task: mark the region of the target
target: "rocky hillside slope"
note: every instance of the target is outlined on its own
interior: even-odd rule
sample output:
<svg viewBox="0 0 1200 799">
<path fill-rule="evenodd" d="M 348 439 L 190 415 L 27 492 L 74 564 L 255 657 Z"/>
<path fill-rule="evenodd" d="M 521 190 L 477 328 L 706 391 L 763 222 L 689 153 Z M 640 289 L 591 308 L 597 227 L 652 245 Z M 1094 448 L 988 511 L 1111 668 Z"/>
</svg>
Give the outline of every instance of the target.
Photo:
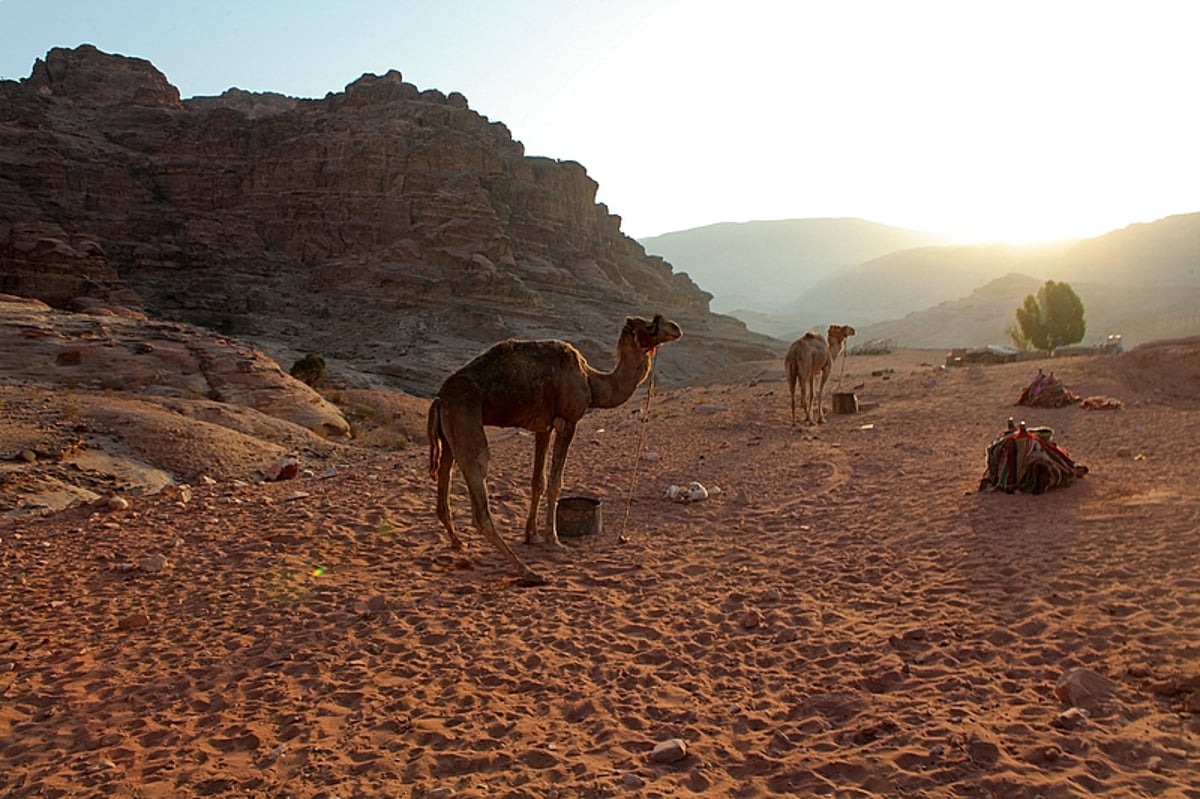
<svg viewBox="0 0 1200 799">
<path fill-rule="evenodd" d="M 0 82 L 0 290 L 66 308 L 80 296 L 139 309 L 154 317 L 199 324 L 256 344 L 285 366 L 306 352 L 318 352 L 344 380 L 428 395 L 448 370 L 493 341 L 509 337 L 565 337 L 605 369 L 624 315 L 664 312 L 682 325 L 686 339 L 664 351 L 657 368 L 663 381 L 690 378 L 737 361 L 774 355 L 780 342 L 748 331 L 740 321 L 710 312 L 711 295 L 620 231 L 620 218 L 595 201 L 597 186 L 579 163 L 529 157 L 505 125 L 473 112 L 462 94 L 418 89 L 395 72 L 365 76 L 318 101 L 231 90 L 220 97 L 185 99 L 149 61 L 106 54 L 88 45 L 50 51 L 25 80 Z"/>
</svg>

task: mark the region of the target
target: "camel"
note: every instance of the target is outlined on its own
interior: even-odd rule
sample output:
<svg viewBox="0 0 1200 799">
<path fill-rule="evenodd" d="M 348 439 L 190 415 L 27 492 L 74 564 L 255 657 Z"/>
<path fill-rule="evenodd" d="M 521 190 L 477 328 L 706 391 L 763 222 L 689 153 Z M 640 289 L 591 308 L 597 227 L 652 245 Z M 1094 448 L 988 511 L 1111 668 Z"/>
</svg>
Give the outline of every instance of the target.
<svg viewBox="0 0 1200 799">
<path fill-rule="evenodd" d="M 792 425 L 796 426 L 796 382 L 800 382 L 801 400 L 807 423 L 813 426 L 812 405 L 814 398 L 813 388 L 816 374 L 821 373 L 820 386 L 816 396 L 817 410 L 817 424 L 823 424 L 825 420 L 823 405 L 823 392 L 834 362 L 841 355 L 847 338 L 855 334 L 854 328 L 848 325 L 831 325 L 828 329 L 828 343 L 817 332 L 809 332 L 792 343 L 785 358 L 785 365 L 791 398 L 791 409 Z"/>
<path fill-rule="evenodd" d="M 544 585 L 545 579 L 528 567 L 498 534 L 490 513 L 486 482 L 489 454 L 484 425 L 523 428 L 535 433 L 531 504 L 525 527 L 525 543 L 538 543 L 537 514 L 544 491 L 547 505 L 542 543 L 550 548 L 565 549 L 557 537 L 556 510 L 566 457 L 579 420 L 589 408 L 614 408 L 625 402 L 650 373 L 653 355 L 657 346 L 681 338 L 680 326 L 658 314 L 651 320 L 628 316 L 617 343 L 613 370 L 605 373 L 591 367 L 576 348 L 562 340 L 508 340 L 492 346 L 446 378 L 429 410 L 430 476 L 437 480 L 436 515 L 448 533 L 453 549 L 465 549 L 452 524 L 449 502 L 450 481 L 455 462 L 460 466 L 469 491 L 474 525 L 510 561 L 524 585 Z M 553 431 L 555 436 L 548 488 L 545 475 L 545 460 Z"/>
</svg>

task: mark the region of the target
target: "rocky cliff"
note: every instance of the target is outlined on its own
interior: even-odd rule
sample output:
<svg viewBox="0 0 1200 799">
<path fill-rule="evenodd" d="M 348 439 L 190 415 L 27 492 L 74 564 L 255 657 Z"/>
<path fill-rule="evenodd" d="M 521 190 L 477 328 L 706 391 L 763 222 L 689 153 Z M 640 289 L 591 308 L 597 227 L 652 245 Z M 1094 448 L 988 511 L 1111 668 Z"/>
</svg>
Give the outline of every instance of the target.
<svg viewBox="0 0 1200 799">
<path fill-rule="evenodd" d="M 232 90 L 221 96 L 181 100 L 178 90 L 148 61 L 106 54 L 88 46 L 51 50 L 24 81 L 0 81 L 0 291 L 34 297 L 61 308 L 86 297 L 144 310 L 150 316 L 191 322 L 252 341 L 283 362 L 313 350 L 349 380 L 429 394 L 448 370 L 493 341 L 508 337 L 561 337 L 576 343 L 597 366 L 605 369 L 624 315 L 663 312 L 680 322 L 687 335 L 659 356 L 660 380 L 691 378 L 734 361 L 776 356 L 779 343 L 709 309 L 710 295 L 620 232 L 620 218 L 595 201 L 597 186 L 579 163 L 527 156 L 506 126 L 476 113 L 459 93 L 417 89 L 396 72 L 361 77 L 342 91 L 314 101 Z"/>
</svg>

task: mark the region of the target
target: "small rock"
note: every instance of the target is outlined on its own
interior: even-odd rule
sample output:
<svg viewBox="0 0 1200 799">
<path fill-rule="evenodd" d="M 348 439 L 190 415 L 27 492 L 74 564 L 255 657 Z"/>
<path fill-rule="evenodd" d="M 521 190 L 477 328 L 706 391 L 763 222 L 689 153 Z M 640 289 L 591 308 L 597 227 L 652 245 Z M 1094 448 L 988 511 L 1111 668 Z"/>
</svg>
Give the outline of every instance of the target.
<svg viewBox="0 0 1200 799">
<path fill-rule="evenodd" d="M 118 629 L 125 631 L 139 629 L 146 627 L 150 624 L 150 617 L 144 612 L 136 612 L 119 620 L 117 625 Z"/>
<path fill-rule="evenodd" d="M 181 505 L 185 505 L 192 500 L 192 492 L 191 487 L 185 484 L 179 485 L 169 485 L 165 487 L 162 492 L 165 496 L 172 498 Z"/>
<path fill-rule="evenodd" d="M 1066 730 L 1076 730 L 1086 726 L 1088 719 L 1087 712 L 1081 708 L 1071 707 L 1059 714 L 1053 722 L 1054 726 Z"/>
<path fill-rule="evenodd" d="M 739 623 L 743 628 L 748 630 L 757 628 L 761 626 L 764 620 L 762 614 L 756 609 L 751 608 L 743 612 L 739 619 Z"/>
<path fill-rule="evenodd" d="M 19 455 L 19 459 L 27 463 L 33 463 L 37 461 L 37 457 L 36 453 L 28 449 L 23 449 Z"/>
<path fill-rule="evenodd" d="M 293 479 L 297 477 L 300 471 L 300 464 L 297 458 L 291 456 L 287 456 L 282 458 L 269 470 L 267 479 L 270 481 L 280 481 Z"/>
<path fill-rule="evenodd" d="M 129 509 L 130 505 L 129 501 L 119 496 L 106 496 L 101 501 L 102 505 L 106 510 L 114 512 L 123 511 Z"/>
<path fill-rule="evenodd" d="M 138 564 L 138 568 L 143 572 L 150 574 L 161 572 L 166 568 L 168 561 L 164 555 L 156 553 L 143 558 Z"/>
<path fill-rule="evenodd" d="M 622 776 L 620 782 L 623 787 L 630 790 L 639 790 L 644 787 L 645 783 L 644 780 L 637 775 L 632 773 L 627 773 Z"/>
<path fill-rule="evenodd" d="M 678 762 L 687 757 L 687 748 L 684 741 L 678 738 L 674 738 L 658 743 L 649 755 L 650 762 L 661 763 L 673 763 Z"/>
<path fill-rule="evenodd" d="M 642 456 L 643 460 L 653 463 L 658 461 L 659 459 L 658 453 L 654 451 L 647 451 Z"/>
<path fill-rule="evenodd" d="M 1111 680 L 1095 672 L 1085 668 L 1075 668 L 1063 675 L 1055 684 L 1054 695 L 1060 702 L 1078 707 L 1093 708 L 1109 696 L 1115 687 Z"/>
</svg>

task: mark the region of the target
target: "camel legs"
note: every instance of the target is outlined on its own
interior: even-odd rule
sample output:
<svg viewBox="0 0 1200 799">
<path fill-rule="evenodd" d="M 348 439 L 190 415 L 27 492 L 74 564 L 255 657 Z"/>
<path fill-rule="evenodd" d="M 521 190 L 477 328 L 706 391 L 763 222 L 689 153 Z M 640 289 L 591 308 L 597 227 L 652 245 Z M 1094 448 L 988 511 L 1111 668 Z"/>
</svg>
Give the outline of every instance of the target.
<svg viewBox="0 0 1200 799">
<path fill-rule="evenodd" d="M 788 377 L 790 397 L 791 407 L 791 421 L 793 428 L 796 424 L 796 400 L 795 396 L 797 375 L 789 368 L 787 377 Z"/>
<path fill-rule="evenodd" d="M 819 391 L 817 398 L 817 423 L 822 425 L 825 421 L 825 417 L 823 405 L 823 394 L 826 383 L 830 374 L 830 368 L 826 367 L 822 372 Z"/>
<path fill-rule="evenodd" d="M 522 561 L 498 533 L 490 513 L 486 479 L 489 457 L 487 442 L 479 414 L 470 412 L 450 413 L 443 407 L 441 417 L 442 431 L 454 459 L 458 462 L 469 492 L 474 525 L 501 553 L 519 574 L 522 583 L 528 585 L 541 585 L 546 581 Z M 450 467 L 440 467 L 438 473 L 439 481 L 438 514 L 451 534 L 452 544 L 456 537 L 449 522 L 448 492 Z M 447 494 L 444 519 L 442 519 L 442 483 L 443 469 L 445 473 L 445 489 Z"/>
<path fill-rule="evenodd" d="M 567 454 L 575 433 L 575 425 L 558 419 L 556 426 L 547 493 L 546 530 L 544 541 L 546 546 L 559 549 L 567 549 L 558 539 L 556 520 L 556 510 L 561 488 Z"/>
<path fill-rule="evenodd" d="M 530 507 L 525 527 L 525 544 L 534 544 L 537 540 L 537 517 L 539 505 L 546 486 L 545 475 L 545 462 L 550 440 L 551 431 L 544 431 L 535 433 L 535 446 L 531 484 L 531 498 Z"/>
<path fill-rule="evenodd" d="M 807 373 L 801 377 L 801 402 L 805 415 L 806 423 L 811 426 L 814 422 L 812 416 L 812 409 L 814 390 L 814 375 Z"/>
<path fill-rule="evenodd" d="M 450 485 L 455 461 L 449 447 L 445 445 L 438 464 L 437 479 L 436 516 L 446 530 L 449 536 L 452 548 L 462 550 L 465 546 L 454 528 L 449 505 Z"/>
</svg>

